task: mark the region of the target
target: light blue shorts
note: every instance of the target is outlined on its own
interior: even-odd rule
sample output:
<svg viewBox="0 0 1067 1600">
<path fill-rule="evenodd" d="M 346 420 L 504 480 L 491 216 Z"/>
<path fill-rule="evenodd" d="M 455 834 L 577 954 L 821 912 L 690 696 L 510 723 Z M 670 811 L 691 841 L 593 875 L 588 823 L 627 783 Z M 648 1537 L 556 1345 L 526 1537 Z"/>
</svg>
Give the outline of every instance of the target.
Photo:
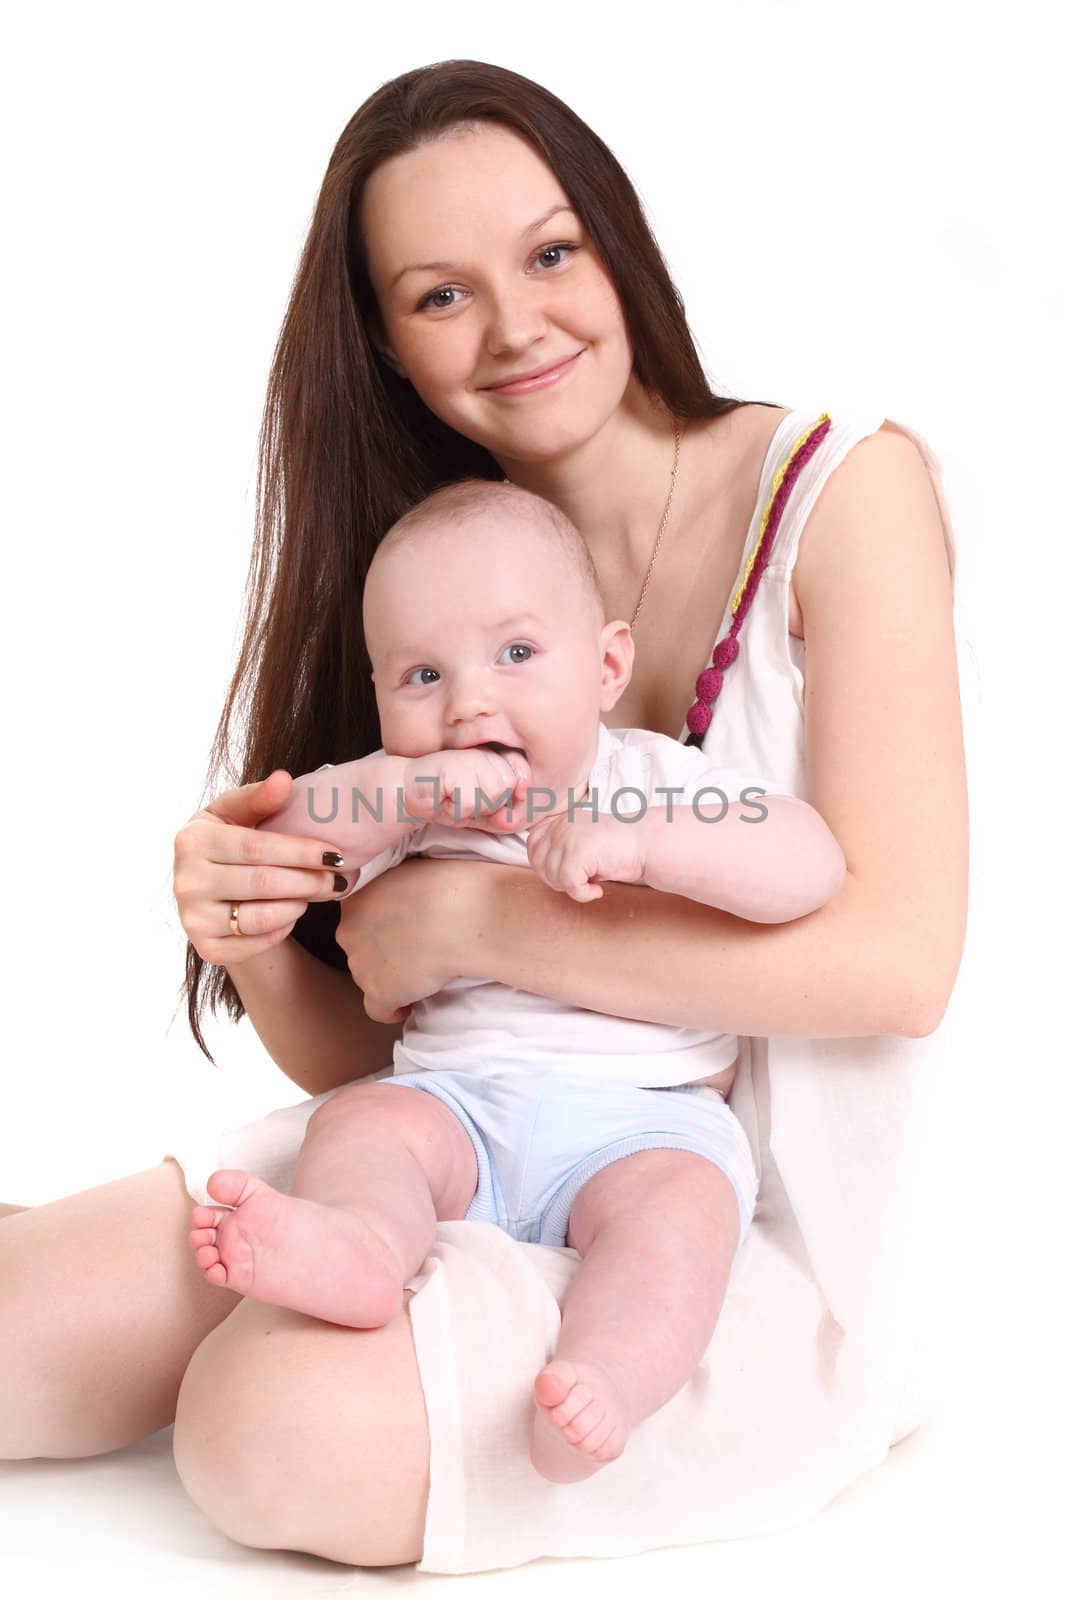
<svg viewBox="0 0 1067 1600">
<path fill-rule="evenodd" d="M 553 1072 L 446 1070 L 411 1071 L 380 1079 L 378 1083 L 412 1087 L 435 1096 L 454 1112 L 470 1136 L 477 1158 L 479 1180 L 465 1219 L 494 1222 L 518 1241 L 565 1247 L 571 1207 L 581 1187 L 604 1166 L 638 1151 L 661 1148 L 684 1150 L 705 1157 L 724 1172 L 734 1186 L 740 1217 L 739 1247 L 747 1232 L 756 1202 L 757 1178 L 745 1131 L 731 1109 L 714 1089 L 690 1085 L 651 1089 Z"/>
</svg>

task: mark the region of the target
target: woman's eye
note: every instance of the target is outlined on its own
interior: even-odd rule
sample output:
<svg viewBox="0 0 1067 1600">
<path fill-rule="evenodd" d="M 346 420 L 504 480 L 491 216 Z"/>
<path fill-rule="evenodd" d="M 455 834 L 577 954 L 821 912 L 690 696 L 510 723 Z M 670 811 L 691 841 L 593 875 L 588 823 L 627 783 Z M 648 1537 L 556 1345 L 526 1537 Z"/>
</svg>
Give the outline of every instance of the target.
<svg viewBox="0 0 1067 1600">
<path fill-rule="evenodd" d="M 416 310 L 431 309 L 449 309 L 458 302 L 461 291 L 453 286 L 443 286 L 430 292 L 418 302 Z"/>
<path fill-rule="evenodd" d="M 534 652 L 530 646 L 523 644 L 513 644 L 506 647 L 502 654 L 511 658 L 508 664 L 522 664 L 527 660 L 531 658 Z M 516 659 L 510 652 L 526 652 L 526 654 Z"/>
<path fill-rule="evenodd" d="M 439 675 L 435 669 L 425 668 L 418 668 L 409 673 L 404 684 L 412 684 L 412 686 L 425 686 L 430 682 L 437 681 Z M 422 676 L 426 674 L 430 677 Z M 411 683 L 414 678 L 414 684 Z"/>
<path fill-rule="evenodd" d="M 539 263 L 550 268 L 558 266 L 569 255 L 574 252 L 577 247 L 573 245 L 564 243 L 558 243 L 540 250 L 536 258 Z"/>
</svg>

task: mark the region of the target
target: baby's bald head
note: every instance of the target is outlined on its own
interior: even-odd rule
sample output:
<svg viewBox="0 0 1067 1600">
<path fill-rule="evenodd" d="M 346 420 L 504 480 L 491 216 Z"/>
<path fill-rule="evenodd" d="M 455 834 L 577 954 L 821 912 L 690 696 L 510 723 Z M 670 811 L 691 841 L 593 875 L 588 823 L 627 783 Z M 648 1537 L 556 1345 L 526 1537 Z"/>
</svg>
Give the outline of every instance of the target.
<svg viewBox="0 0 1067 1600">
<path fill-rule="evenodd" d="M 364 632 L 381 723 L 383 749 L 409 756 L 481 743 L 524 750 L 537 784 L 560 793 L 585 782 L 598 746 L 600 719 L 624 691 L 632 670 L 633 644 L 626 622 L 606 622 L 595 570 L 582 537 L 564 515 L 544 499 L 509 484 L 467 481 L 441 489 L 412 509 L 386 533 L 369 567 L 363 597 Z"/>
<path fill-rule="evenodd" d="M 586 544 L 570 520 L 552 503 L 516 485 L 471 479 L 440 488 L 410 510 L 389 529 L 378 546 L 370 569 L 399 549 L 418 539 L 432 540 L 436 534 L 456 532 L 466 526 L 491 531 L 494 541 L 514 540 L 514 549 L 508 552 L 516 563 L 547 559 L 562 564 L 568 582 L 587 605 L 590 629 L 602 628 L 605 616 L 597 575 Z"/>
</svg>

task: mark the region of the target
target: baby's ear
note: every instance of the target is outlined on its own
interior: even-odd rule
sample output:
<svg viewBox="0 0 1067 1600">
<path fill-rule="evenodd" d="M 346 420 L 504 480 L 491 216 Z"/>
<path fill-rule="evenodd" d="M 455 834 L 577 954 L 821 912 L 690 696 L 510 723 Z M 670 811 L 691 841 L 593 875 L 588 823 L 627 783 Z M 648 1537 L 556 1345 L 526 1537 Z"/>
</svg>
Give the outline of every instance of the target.
<svg viewBox="0 0 1067 1600">
<path fill-rule="evenodd" d="M 629 624 L 621 620 L 606 623 L 601 633 L 602 670 L 601 709 L 605 711 L 612 709 L 623 694 L 631 679 L 635 653 L 633 639 Z"/>
</svg>

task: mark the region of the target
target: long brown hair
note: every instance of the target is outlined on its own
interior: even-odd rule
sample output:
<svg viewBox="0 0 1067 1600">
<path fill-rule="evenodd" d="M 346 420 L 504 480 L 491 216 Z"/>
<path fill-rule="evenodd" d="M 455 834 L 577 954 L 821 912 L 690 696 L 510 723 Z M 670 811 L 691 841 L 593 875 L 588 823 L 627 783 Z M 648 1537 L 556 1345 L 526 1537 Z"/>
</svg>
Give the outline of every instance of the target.
<svg viewBox="0 0 1067 1600">
<path fill-rule="evenodd" d="M 503 124 L 528 141 L 554 171 L 614 281 L 634 348 L 636 377 L 680 419 L 709 419 L 746 403 L 711 392 L 678 295 L 631 182 L 609 149 L 573 111 L 541 86 L 507 69 L 462 59 L 419 68 L 384 84 L 361 106 L 342 132 L 327 168 L 275 350 L 260 431 L 254 542 L 246 591 L 244 636 L 211 751 L 204 793 L 261 779 L 279 767 L 295 774 L 368 754 L 382 742 L 360 615 L 363 581 L 377 543 L 392 523 L 433 489 L 462 478 L 502 479 L 503 473 L 489 452 L 443 424 L 381 357 L 368 334 L 377 309 L 368 275 L 360 222 L 363 187 L 377 166 L 466 123 Z M 211 1061 L 199 1024 L 206 1004 L 239 1020 L 244 1008 L 224 967 L 208 966 L 189 943 L 184 991 L 193 1036 Z M 345 955 L 333 938 L 340 907 L 328 902 L 311 904 L 293 936 L 320 958 L 345 969 Z M 235 766 L 231 752 L 239 717 L 244 721 L 243 755 Z"/>
</svg>

